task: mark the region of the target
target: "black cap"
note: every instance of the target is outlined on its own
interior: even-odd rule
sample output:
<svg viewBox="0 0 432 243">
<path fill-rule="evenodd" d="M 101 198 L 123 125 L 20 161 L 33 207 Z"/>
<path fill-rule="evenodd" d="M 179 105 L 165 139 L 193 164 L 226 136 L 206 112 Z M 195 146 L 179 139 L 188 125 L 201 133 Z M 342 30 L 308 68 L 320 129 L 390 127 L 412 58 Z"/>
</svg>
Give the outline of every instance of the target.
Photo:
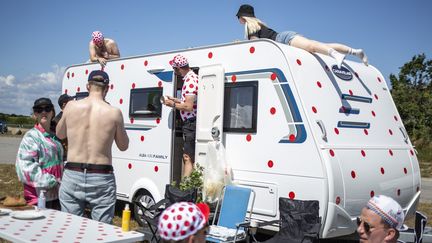
<svg viewBox="0 0 432 243">
<path fill-rule="evenodd" d="M 244 5 L 241 5 L 236 16 L 239 18 L 244 16 L 249 17 L 255 17 L 254 12 L 254 8 L 250 5 L 246 4 L 242 4 Z"/>
<path fill-rule="evenodd" d="M 59 106 L 62 107 L 64 103 L 66 103 L 71 100 L 73 99 L 73 97 L 66 94 L 63 94 L 59 97 L 58 102 Z"/>
<path fill-rule="evenodd" d="M 42 97 L 44 98 L 40 98 L 36 100 L 35 100 L 33 108 L 44 106 L 52 106 L 53 108 L 53 105 L 50 99 L 48 98 Z"/>
<path fill-rule="evenodd" d="M 103 82 L 101 83 L 108 84 L 109 82 L 109 77 L 107 73 L 101 70 L 95 70 L 91 72 L 88 77 L 88 81 Z"/>
</svg>

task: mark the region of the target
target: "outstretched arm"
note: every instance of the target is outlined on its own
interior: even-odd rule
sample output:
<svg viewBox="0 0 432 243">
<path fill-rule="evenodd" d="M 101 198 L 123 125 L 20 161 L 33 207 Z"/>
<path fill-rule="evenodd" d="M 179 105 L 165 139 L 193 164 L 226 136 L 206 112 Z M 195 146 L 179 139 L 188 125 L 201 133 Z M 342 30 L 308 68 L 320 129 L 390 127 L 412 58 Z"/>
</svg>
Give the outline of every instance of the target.
<svg viewBox="0 0 432 243">
<path fill-rule="evenodd" d="M 112 41 L 110 51 L 108 54 L 108 59 L 120 58 L 120 54 L 119 49 L 117 44 L 113 39 Z"/>
<path fill-rule="evenodd" d="M 106 64 L 106 59 L 102 57 L 101 57 L 97 54 L 96 47 L 92 42 L 89 43 L 89 47 L 90 61 L 93 62 L 98 62 L 102 65 L 105 66 Z"/>
<path fill-rule="evenodd" d="M 121 112 L 118 108 L 116 111 L 117 112 L 116 117 L 116 125 L 115 140 L 116 144 L 120 151 L 124 151 L 128 149 L 129 141 L 129 139 L 125 129 L 124 124 L 123 117 Z"/>
</svg>

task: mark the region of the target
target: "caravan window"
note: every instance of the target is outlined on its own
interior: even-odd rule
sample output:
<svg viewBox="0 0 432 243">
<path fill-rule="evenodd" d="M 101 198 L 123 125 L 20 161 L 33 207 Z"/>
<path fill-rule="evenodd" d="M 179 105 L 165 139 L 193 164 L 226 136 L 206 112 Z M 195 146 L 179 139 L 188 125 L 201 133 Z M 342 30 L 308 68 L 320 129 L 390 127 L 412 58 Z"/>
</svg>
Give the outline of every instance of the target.
<svg viewBox="0 0 432 243">
<path fill-rule="evenodd" d="M 77 92 L 75 96 L 75 99 L 78 100 L 83 99 L 89 96 L 89 93 L 87 92 Z"/>
<path fill-rule="evenodd" d="M 161 113 L 162 105 L 160 101 L 160 97 L 162 96 L 162 87 L 155 87 L 153 88 L 148 88 L 132 89 L 130 92 L 130 98 L 129 117 L 161 117 Z"/>
<path fill-rule="evenodd" d="M 250 81 L 248 82 L 230 83 L 226 83 L 225 88 L 224 111 L 224 132 L 256 132 L 257 120 L 257 109 L 258 87 L 258 81 Z"/>
</svg>

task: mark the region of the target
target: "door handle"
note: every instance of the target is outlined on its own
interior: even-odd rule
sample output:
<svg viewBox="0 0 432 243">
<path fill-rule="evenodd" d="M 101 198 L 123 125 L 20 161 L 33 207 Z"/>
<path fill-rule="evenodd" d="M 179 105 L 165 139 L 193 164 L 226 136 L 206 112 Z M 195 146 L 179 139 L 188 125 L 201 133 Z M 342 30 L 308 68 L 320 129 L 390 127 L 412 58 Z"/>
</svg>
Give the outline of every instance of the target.
<svg viewBox="0 0 432 243">
<path fill-rule="evenodd" d="M 327 133 L 325 127 L 325 126 L 322 120 L 318 120 L 316 121 L 321 130 L 322 134 L 322 136 L 321 136 L 323 140 L 327 142 Z"/>
</svg>

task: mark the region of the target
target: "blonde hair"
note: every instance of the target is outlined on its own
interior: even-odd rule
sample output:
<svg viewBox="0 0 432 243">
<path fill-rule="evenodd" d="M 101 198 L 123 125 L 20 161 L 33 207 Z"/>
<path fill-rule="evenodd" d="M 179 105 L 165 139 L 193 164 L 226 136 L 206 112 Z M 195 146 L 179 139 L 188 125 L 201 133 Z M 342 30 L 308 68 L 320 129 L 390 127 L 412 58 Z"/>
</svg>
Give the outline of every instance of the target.
<svg viewBox="0 0 432 243">
<path fill-rule="evenodd" d="M 261 26 L 266 26 L 266 24 L 259 19 L 254 17 L 252 17 L 242 16 L 246 23 L 245 24 L 245 39 L 248 39 L 248 36 L 257 32 L 261 30 Z"/>
</svg>

